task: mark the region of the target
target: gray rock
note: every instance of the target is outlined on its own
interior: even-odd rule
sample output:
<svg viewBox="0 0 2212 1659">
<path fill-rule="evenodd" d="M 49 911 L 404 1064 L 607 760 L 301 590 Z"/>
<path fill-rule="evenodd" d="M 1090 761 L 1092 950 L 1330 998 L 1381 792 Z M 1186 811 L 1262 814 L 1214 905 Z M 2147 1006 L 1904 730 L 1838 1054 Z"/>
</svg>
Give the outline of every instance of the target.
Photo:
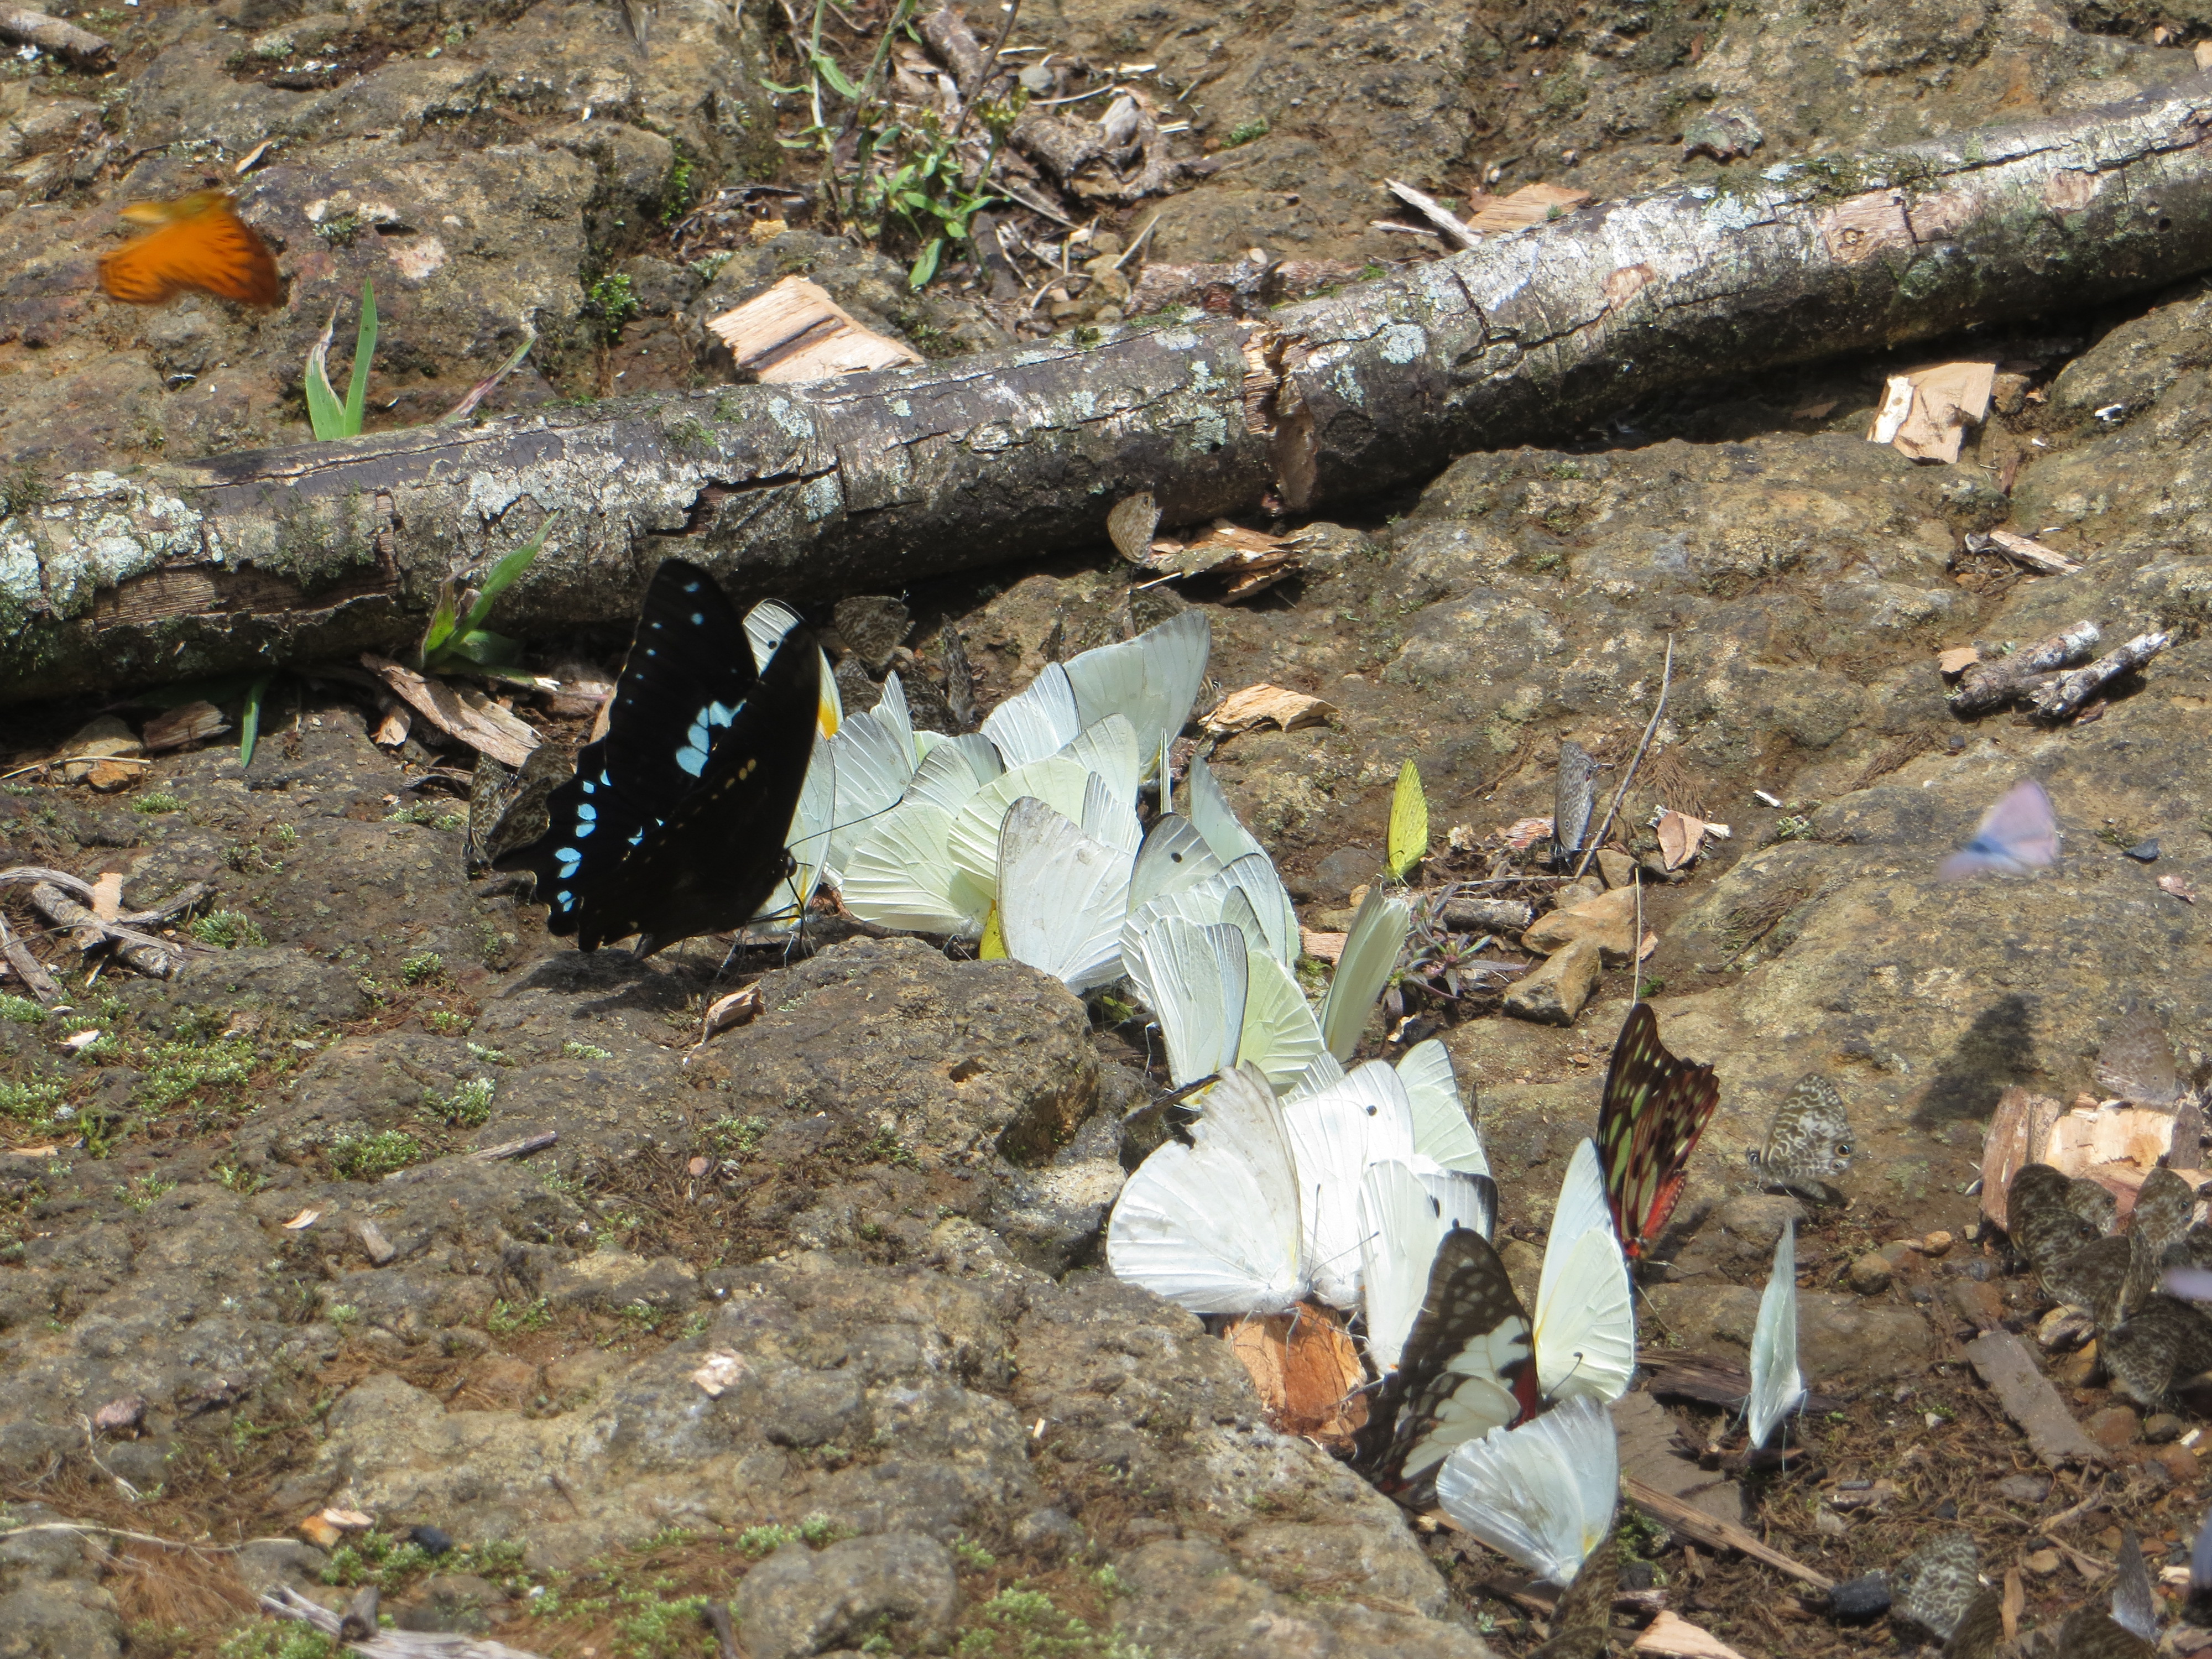
<svg viewBox="0 0 2212 1659">
<path fill-rule="evenodd" d="M 912 1651 L 916 1643 L 942 1639 L 950 1629 L 958 1594 L 951 1551 L 933 1538 L 913 1533 L 895 1533 L 836 1542 L 817 1553 L 803 1543 L 790 1543 L 748 1571 L 734 1598 L 749 1651 L 763 1659 L 804 1659 L 834 1647 L 854 1645 L 857 1638 L 894 1632 L 900 1650 Z"/>
<path fill-rule="evenodd" d="M 1595 990 L 1601 969 L 1601 947 L 1595 939 L 1581 938 L 1563 945 L 1532 971 L 1520 977 L 1504 1000 L 1505 1012 L 1537 1024 L 1571 1026 Z"/>
<path fill-rule="evenodd" d="M 1732 1195 L 1719 1207 L 1718 1225 L 1753 1256 L 1770 1257 L 1784 1227 L 1803 1224 L 1807 1212 L 1798 1200 L 1783 1195 L 1749 1193 Z"/>
</svg>

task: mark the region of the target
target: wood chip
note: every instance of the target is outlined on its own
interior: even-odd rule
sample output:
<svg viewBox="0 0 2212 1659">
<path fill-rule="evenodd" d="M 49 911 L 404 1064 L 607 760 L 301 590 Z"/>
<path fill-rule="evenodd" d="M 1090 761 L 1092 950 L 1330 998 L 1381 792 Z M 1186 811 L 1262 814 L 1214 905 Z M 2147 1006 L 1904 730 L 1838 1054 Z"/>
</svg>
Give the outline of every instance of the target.
<svg viewBox="0 0 2212 1659">
<path fill-rule="evenodd" d="M 1948 677 L 1959 675 L 1981 660 L 1978 649 L 1972 646 L 1948 649 L 1940 653 L 1937 660 L 1940 672 Z"/>
<path fill-rule="evenodd" d="M 2184 877 L 2169 874 L 2158 878 L 2156 884 L 2160 888 L 2185 902 L 2192 904 L 2196 902 L 2196 894 L 2191 884 Z"/>
<path fill-rule="evenodd" d="M 371 653 L 363 653 L 362 663 L 440 730 L 513 768 L 519 768 L 542 740 L 541 735 L 520 718 L 473 688 L 453 686 Z"/>
<path fill-rule="evenodd" d="M 404 704 L 396 705 L 386 712 L 374 735 L 373 742 L 382 747 L 397 749 L 404 744 L 411 732 L 412 710 Z"/>
<path fill-rule="evenodd" d="M 2054 1125 L 2066 1108 L 2054 1097 L 2034 1095 L 2021 1085 L 2010 1085 L 2001 1093 L 1985 1136 L 1982 1168 L 1981 1214 L 1996 1229 L 2008 1231 L 2008 1199 L 2009 1186 L 2021 1168 L 2040 1158 Z"/>
<path fill-rule="evenodd" d="M 2017 1567 L 2007 1569 L 2003 1578 L 2000 1613 L 2003 1641 L 2010 1642 L 2016 1637 L 2020 1617 L 2025 1607 L 2024 1586 Z"/>
<path fill-rule="evenodd" d="M 100 874 L 94 882 L 90 904 L 94 913 L 103 922 L 118 922 L 122 915 L 122 894 L 125 878 L 121 872 L 107 872 Z"/>
<path fill-rule="evenodd" d="M 58 1155 L 59 1149 L 56 1144 L 9 1148 L 7 1155 L 10 1157 L 28 1159 L 51 1158 Z"/>
<path fill-rule="evenodd" d="M 1589 192 L 1544 184 L 1530 184 L 1504 198 L 1480 198 L 1479 208 L 1466 219 L 1468 228 L 1478 233 L 1508 232 L 1541 223 L 1558 215 L 1589 204 L 1595 198 Z"/>
<path fill-rule="evenodd" d="M 1676 1659 L 1743 1659 L 1743 1656 L 1707 1632 L 1670 1612 L 1662 1610 L 1632 1644 L 1630 1651 L 1673 1656 Z"/>
<path fill-rule="evenodd" d="M 301 1209 L 291 1218 L 283 1224 L 285 1231 L 302 1231 L 312 1226 L 325 1213 L 321 1208 L 309 1207 Z"/>
<path fill-rule="evenodd" d="M 701 1035 L 696 1048 L 723 1031 L 744 1024 L 757 1017 L 764 1008 L 764 994 L 757 981 L 715 1000 L 705 1011 Z"/>
<path fill-rule="evenodd" d="M 521 1157 L 556 1145 L 560 1135 L 557 1130 L 548 1130 L 477 1151 L 469 1154 L 471 1161 L 485 1164 Z"/>
<path fill-rule="evenodd" d="M 1250 597 L 1297 573 L 1302 538 L 1281 536 L 1250 530 L 1220 519 L 1188 543 L 1169 539 L 1152 540 L 1139 562 L 1160 574 L 1150 585 L 1207 574 L 1223 579 L 1227 585 L 1224 598 L 1233 599 Z"/>
<path fill-rule="evenodd" d="M 1965 1348 L 1970 1362 L 2005 1411 L 2027 1436 L 2031 1449 L 2046 1464 L 2055 1468 L 2070 1463 L 2091 1464 L 2101 1460 L 2101 1450 L 2087 1438 L 2051 1383 L 2014 1334 L 1999 1328 L 1979 1333 Z"/>
<path fill-rule="evenodd" d="M 731 351 L 739 371 L 762 382 L 788 383 L 825 379 L 854 373 L 917 364 L 925 360 L 913 349 L 865 327 L 838 306 L 821 287 L 795 274 L 732 310 L 708 320 L 707 326 Z"/>
<path fill-rule="evenodd" d="M 1340 712 L 1321 698 L 1261 683 L 1230 694 L 1205 718 L 1207 732 L 1220 737 L 1247 732 L 1272 722 L 1287 732 L 1304 726 L 1322 724 Z"/>
<path fill-rule="evenodd" d="M 320 1512 L 320 1519 L 343 1532 L 364 1532 L 374 1528 L 374 1520 L 369 1514 L 356 1510 L 330 1507 Z"/>
<path fill-rule="evenodd" d="M 143 745 L 149 752 L 161 752 L 222 734 L 230 729 L 220 710 L 212 703 L 198 700 L 167 711 L 147 722 L 142 734 Z"/>
<path fill-rule="evenodd" d="M 1969 551 L 1999 553 L 2031 569 L 2043 574 L 2063 575 L 2076 573 L 2082 568 L 2081 563 L 2028 538 L 2002 530 L 1993 530 L 1984 534 L 1969 534 L 1965 540 Z"/>
<path fill-rule="evenodd" d="M 264 140 L 253 147 L 235 163 L 234 170 L 235 174 L 242 176 L 251 172 L 263 161 L 275 143 L 276 140 Z"/>
<path fill-rule="evenodd" d="M 1506 846 L 1512 850 L 1523 850 L 1540 838 L 1550 837 L 1553 834 L 1553 820 L 1548 817 L 1527 817 L 1516 822 L 1503 831 L 1502 836 Z"/>
</svg>

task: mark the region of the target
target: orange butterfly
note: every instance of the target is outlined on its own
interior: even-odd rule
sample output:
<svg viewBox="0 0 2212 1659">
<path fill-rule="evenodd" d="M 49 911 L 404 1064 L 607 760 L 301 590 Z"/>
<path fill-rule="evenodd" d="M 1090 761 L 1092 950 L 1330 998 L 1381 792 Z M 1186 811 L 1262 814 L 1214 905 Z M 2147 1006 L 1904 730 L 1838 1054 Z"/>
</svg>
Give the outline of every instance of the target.
<svg viewBox="0 0 2212 1659">
<path fill-rule="evenodd" d="M 100 285 L 113 298 L 133 305 L 161 304 L 188 289 L 199 289 L 224 298 L 255 306 L 272 306 L 280 299 L 280 280 L 275 260 L 260 236 L 236 215 L 226 190 L 203 190 L 169 202 L 134 204 L 121 210 L 123 216 L 134 223 L 159 227 L 100 259 Z"/>
</svg>

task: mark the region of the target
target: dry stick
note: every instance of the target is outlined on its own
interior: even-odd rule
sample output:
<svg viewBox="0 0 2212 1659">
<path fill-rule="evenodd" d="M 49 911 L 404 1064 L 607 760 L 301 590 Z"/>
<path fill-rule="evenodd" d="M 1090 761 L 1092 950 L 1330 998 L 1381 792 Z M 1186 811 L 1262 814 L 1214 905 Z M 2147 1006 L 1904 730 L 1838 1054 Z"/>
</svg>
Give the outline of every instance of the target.
<svg viewBox="0 0 2212 1659">
<path fill-rule="evenodd" d="M 24 1534 L 52 1532 L 64 1532 L 88 1537 L 103 1537 L 188 1553 L 235 1553 L 256 1545 L 276 1545 L 296 1546 L 299 1540 L 292 1537 L 249 1539 L 237 1544 L 225 1545 L 200 1540 L 180 1540 L 88 1522 L 49 1522 L 24 1524 L 0 1530 L 0 1540 Z"/>
<path fill-rule="evenodd" d="M 324 1634 L 344 1641 L 352 1652 L 368 1659 L 539 1659 L 538 1656 L 488 1638 L 471 1638 L 443 1632 L 421 1633 L 385 1629 L 355 1639 L 343 1637 L 344 1620 L 284 1585 L 258 1598 L 259 1607 L 274 1617 L 307 1623 Z"/>
<path fill-rule="evenodd" d="M 112 762 L 126 764 L 152 765 L 156 763 L 149 759 L 123 756 L 98 756 L 83 755 L 59 757 L 32 763 L 0 774 L 0 781 L 51 768 L 76 763 L 96 764 Z"/>
<path fill-rule="evenodd" d="M 2054 720 L 2064 719 L 2078 712 L 2088 696 L 2108 682 L 2148 662 L 2170 642 L 2171 635 L 2163 631 L 2139 635 L 2083 667 L 2061 676 L 2033 692 L 2030 699 L 2039 718 Z"/>
<path fill-rule="evenodd" d="M 1662 683 L 1653 712 L 1637 750 L 1623 776 L 1602 822 L 1573 873 L 1579 879 L 1601 845 L 1661 720 L 1670 685 L 1674 641 L 1668 635 Z M 1640 946 L 1640 933 L 1636 945 Z"/>
<path fill-rule="evenodd" d="M 4 915 L 0 915 L 0 954 L 41 1004 L 50 1007 L 63 1001 L 63 989 L 23 943 L 15 938 L 7 925 Z"/>
<path fill-rule="evenodd" d="M 2058 634 L 1988 664 L 1978 664 L 1969 669 L 1949 696 L 1950 707 L 1956 714 L 1985 713 L 2033 692 L 2040 676 L 2080 660 L 2097 645 L 2101 633 L 2094 623 L 2085 620 L 2073 624 Z"/>
<path fill-rule="evenodd" d="M 1730 1547 L 1823 1590 L 1833 1589 L 1835 1580 L 1769 1547 L 1740 1525 L 1720 1520 L 1632 1477 L 1622 1477 L 1624 1493 L 1638 1506 L 1674 1528 L 1716 1547 Z"/>
</svg>

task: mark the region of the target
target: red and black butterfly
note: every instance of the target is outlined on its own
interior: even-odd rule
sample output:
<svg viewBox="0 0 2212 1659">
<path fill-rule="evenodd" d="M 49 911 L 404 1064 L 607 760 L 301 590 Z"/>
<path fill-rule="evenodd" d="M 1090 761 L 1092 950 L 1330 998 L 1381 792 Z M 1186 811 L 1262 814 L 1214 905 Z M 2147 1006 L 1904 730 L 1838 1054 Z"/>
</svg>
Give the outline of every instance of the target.
<svg viewBox="0 0 2212 1659">
<path fill-rule="evenodd" d="M 1604 1164 L 1607 1198 L 1624 1254 L 1633 1261 L 1662 1231 L 1685 1182 L 1687 1160 L 1718 1103 L 1719 1088 L 1711 1066 L 1682 1060 L 1669 1052 L 1660 1039 L 1656 1018 L 1649 1004 L 1640 1002 L 1632 1010 L 1613 1051 L 1601 1107 L 1597 1141 Z"/>
<path fill-rule="evenodd" d="M 1397 1370 L 1383 1380 L 1353 1445 L 1352 1465 L 1381 1489 L 1418 1508 L 1427 1504 L 1437 1470 L 1454 1448 L 1501 1425 L 1519 1423 L 1534 1413 L 1540 1403 L 1530 1322 L 1493 1247 L 1476 1231 L 1455 1228 L 1442 1239 L 1431 1267 L 1425 1301 L 1406 1340 Z"/>
</svg>

